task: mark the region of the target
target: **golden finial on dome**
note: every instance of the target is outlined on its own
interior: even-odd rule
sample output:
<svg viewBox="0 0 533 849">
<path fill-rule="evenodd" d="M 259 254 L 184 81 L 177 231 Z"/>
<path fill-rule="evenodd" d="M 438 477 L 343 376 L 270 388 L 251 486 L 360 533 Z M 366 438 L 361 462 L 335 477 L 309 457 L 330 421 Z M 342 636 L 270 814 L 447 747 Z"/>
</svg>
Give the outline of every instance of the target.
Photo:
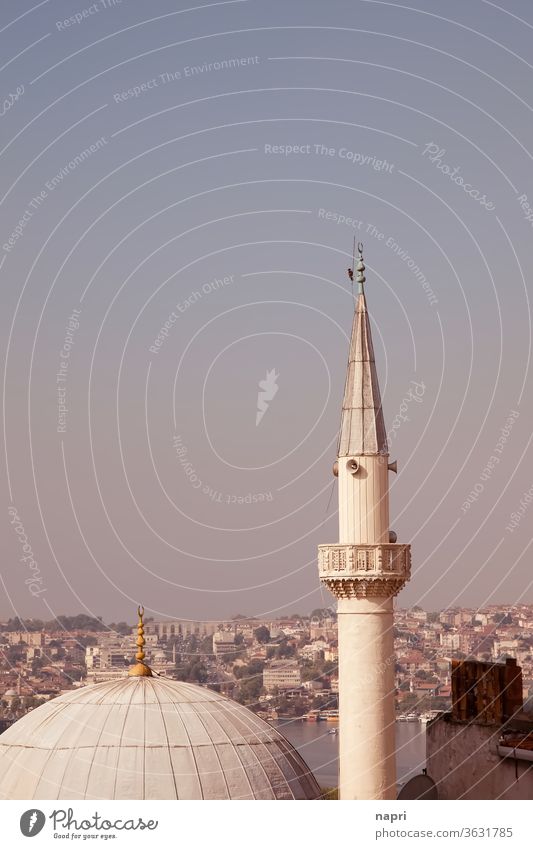
<svg viewBox="0 0 533 849">
<path fill-rule="evenodd" d="M 137 663 L 130 667 L 128 675 L 133 676 L 152 676 L 152 671 L 149 666 L 144 663 L 145 654 L 144 649 L 145 642 L 144 633 L 144 625 L 143 621 L 144 611 L 144 607 L 139 606 L 137 611 L 139 619 L 137 627 L 137 636 L 136 643 L 138 650 L 135 656 Z"/>
</svg>

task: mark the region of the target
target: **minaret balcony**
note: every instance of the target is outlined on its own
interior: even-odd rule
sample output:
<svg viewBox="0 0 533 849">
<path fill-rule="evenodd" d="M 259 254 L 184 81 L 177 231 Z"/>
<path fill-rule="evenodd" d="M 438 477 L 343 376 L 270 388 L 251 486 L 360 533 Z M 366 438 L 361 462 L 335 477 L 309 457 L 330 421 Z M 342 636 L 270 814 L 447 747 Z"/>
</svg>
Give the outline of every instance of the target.
<svg viewBox="0 0 533 849">
<path fill-rule="evenodd" d="M 401 544 L 338 544 L 318 545 L 319 577 L 338 598 L 345 597 L 387 596 L 396 595 L 410 578 L 411 557 L 409 545 Z"/>
</svg>

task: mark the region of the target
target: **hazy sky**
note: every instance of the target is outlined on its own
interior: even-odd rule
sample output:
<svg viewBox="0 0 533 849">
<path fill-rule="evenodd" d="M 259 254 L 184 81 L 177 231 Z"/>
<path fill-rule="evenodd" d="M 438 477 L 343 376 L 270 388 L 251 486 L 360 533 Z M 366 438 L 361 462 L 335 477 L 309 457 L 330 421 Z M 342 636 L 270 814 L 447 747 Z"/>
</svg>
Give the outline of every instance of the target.
<svg viewBox="0 0 533 849">
<path fill-rule="evenodd" d="M 332 475 L 353 306 L 346 272 L 354 238 L 364 241 L 368 297 L 387 428 L 400 473 L 392 481 L 391 522 L 400 542 L 412 543 L 413 577 L 397 603 L 439 607 L 533 600 L 532 548 L 533 501 L 530 273 L 533 257 L 533 9 L 528 1 L 424 0 L 413 6 L 378 0 L 242 0 L 210 3 L 126 0 L 11 2 L 2 3 L 0 274 L 5 426 L 2 459 L 2 616 L 87 612 L 110 619 L 133 618 L 137 600 L 155 617 L 206 618 L 303 612 L 335 601 L 318 583 L 316 546 L 337 540 L 336 487 Z"/>
</svg>

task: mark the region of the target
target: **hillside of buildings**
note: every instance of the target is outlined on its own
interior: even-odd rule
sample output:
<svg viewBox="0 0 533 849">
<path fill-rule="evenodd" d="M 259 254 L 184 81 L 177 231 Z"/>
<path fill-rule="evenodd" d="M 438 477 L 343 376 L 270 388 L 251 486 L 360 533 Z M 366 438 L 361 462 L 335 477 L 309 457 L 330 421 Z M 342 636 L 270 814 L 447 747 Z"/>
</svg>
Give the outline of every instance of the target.
<svg viewBox="0 0 533 849">
<path fill-rule="evenodd" d="M 187 620 L 146 620 L 147 660 L 155 674 L 210 687 L 233 698 L 267 718 L 315 716 L 336 718 L 338 686 L 338 650 L 336 617 L 331 609 L 322 609 L 307 616 L 296 614 L 278 619 L 261 620 L 240 615 L 227 622 L 195 622 Z M 523 669 L 524 700 L 533 696 L 533 605 L 493 606 L 477 610 L 460 608 L 429 612 L 419 607 L 396 610 L 394 622 L 396 703 L 397 717 L 415 717 L 450 707 L 450 665 L 452 658 L 474 658 L 484 661 L 500 662 L 512 656 Z M 3 728 L 44 701 L 70 689 L 127 675 L 133 657 L 135 629 L 125 622 L 105 624 L 101 619 L 82 615 L 62 616 L 52 621 L 10 619 L 0 624 L 0 719 Z"/>
</svg>

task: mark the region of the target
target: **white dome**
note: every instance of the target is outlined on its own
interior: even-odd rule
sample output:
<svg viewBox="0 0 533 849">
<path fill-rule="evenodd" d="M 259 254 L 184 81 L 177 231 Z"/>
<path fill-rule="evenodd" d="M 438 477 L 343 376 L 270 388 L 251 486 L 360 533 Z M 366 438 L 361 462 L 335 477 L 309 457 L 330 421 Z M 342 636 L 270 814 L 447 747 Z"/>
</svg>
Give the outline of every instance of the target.
<svg viewBox="0 0 533 849">
<path fill-rule="evenodd" d="M 151 677 L 130 677 L 70 691 L 33 710 L 0 735 L 0 799 L 311 799 L 319 797 L 320 789 L 312 773 L 295 749 L 274 729 L 246 708 L 212 691 L 195 685 Z"/>
</svg>

